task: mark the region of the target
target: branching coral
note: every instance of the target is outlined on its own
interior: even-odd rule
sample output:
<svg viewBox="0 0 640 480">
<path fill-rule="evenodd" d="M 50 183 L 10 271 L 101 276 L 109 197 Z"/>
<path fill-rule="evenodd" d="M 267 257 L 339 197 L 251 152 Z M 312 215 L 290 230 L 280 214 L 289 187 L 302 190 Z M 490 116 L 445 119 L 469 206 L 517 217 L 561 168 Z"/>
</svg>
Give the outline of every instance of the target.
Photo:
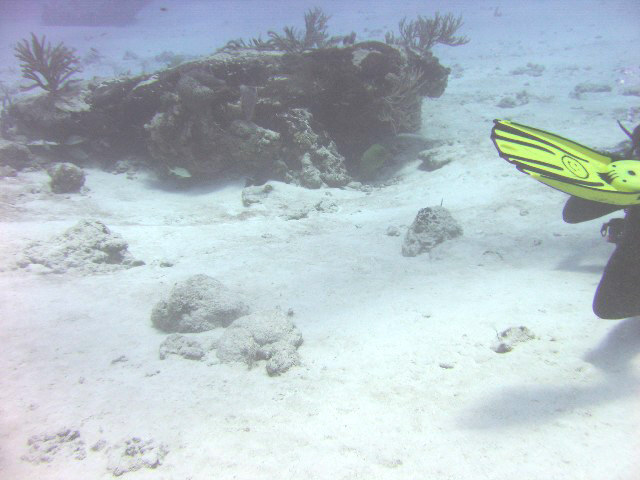
<svg viewBox="0 0 640 480">
<path fill-rule="evenodd" d="M 265 41 L 260 37 L 250 39 L 248 42 L 243 39 L 239 39 L 231 40 L 223 47 L 223 50 L 227 49 L 230 50 L 249 49 L 262 50 L 274 50 L 273 42 L 270 40 Z"/>
<path fill-rule="evenodd" d="M 223 48 L 230 49 L 239 49 L 250 48 L 260 50 L 275 50 L 293 53 L 297 53 L 316 48 L 324 48 L 336 45 L 342 42 L 346 44 L 355 42 L 355 33 L 348 36 L 329 37 L 327 33 L 328 23 L 330 16 L 326 15 L 320 8 L 317 7 L 308 11 L 305 15 L 305 29 L 304 33 L 298 31 L 295 27 L 287 26 L 283 28 L 283 33 L 272 31 L 267 32 L 270 39 L 265 41 L 260 38 L 253 38 L 247 42 L 241 39 L 231 41 Z"/>
<path fill-rule="evenodd" d="M 320 8 L 316 7 L 305 14 L 305 27 L 304 46 L 307 48 L 321 48 L 327 46 L 333 42 L 326 32 L 328 25 L 328 21 L 330 17 L 325 14 Z"/>
<path fill-rule="evenodd" d="M 321 48 L 329 45 L 331 40 L 326 32 L 329 18 L 321 9 L 316 7 L 305 13 L 305 34 L 297 32 L 294 27 L 284 27 L 284 36 L 272 31 L 268 32 L 275 48 L 279 50 L 290 52 L 301 52 L 313 48 Z"/>
<path fill-rule="evenodd" d="M 34 81 L 33 85 L 25 86 L 24 91 L 39 87 L 53 94 L 57 93 L 70 83 L 69 77 L 81 70 L 79 65 L 80 59 L 74 55 L 74 49 L 69 49 L 61 42 L 53 48 L 50 42 L 46 42 L 44 34 L 40 40 L 35 34 L 31 33 L 31 42 L 24 38 L 15 48 L 15 55 L 21 62 L 21 67 L 24 78 Z"/>
<path fill-rule="evenodd" d="M 416 20 L 408 21 L 404 17 L 399 23 L 399 28 L 400 36 L 396 37 L 393 33 L 387 32 L 385 39 L 388 44 L 394 44 L 417 50 L 423 53 L 430 51 L 432 47 L 438 43 L 451 46 L 458 46 L 468 43 L 469 39 L 465 36 L 456 36 L 455 33 L 463 24 L 461 16 L 454 17 L 451 13 L 443 16 L 437 12 L 433 18 L 425 18 L 419 15 Z"/>
</svg>

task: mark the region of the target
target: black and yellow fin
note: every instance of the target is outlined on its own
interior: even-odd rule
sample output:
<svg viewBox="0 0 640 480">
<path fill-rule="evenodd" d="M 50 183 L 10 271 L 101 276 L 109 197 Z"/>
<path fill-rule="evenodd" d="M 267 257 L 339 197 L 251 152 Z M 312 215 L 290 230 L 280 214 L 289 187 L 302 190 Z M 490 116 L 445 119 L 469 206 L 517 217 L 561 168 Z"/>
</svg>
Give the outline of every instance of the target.
<svg viewBox="0 0 640 480">
<path fill-rule="evenodd" d="M 539 129 L 504 120 L 494 120 L 491 138 L 501 157 L 513 164 L 521 171 L 541 182 L 571 195 L 598 202 L 623 206 L 640 204 L 640 189 L 628 188 L 631 184 L 635 185 L 635 179 L 627 175 L 637 176 L 635 172 L 630 172 L 626 163 L 616 162 L 610 157 L 565 138 Z M 617 173 L 624 167 L 622 174 Z"/>
</svg>

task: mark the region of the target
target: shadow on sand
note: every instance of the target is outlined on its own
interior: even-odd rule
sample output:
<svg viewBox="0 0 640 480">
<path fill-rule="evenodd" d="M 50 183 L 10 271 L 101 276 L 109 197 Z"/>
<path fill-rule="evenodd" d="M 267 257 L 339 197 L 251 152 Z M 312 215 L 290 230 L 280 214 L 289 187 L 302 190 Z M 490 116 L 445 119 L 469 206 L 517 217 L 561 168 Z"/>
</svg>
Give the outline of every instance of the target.
<svg viewBox="0 0 640 480">
<path fill-rule="evenodd" d="M 477 406 L 469 409 L 459 417 L 458 423 L 462 428 L 475 429 L 503 428 L 512 426 L 543 423 L 576 410 L 637 394 L 640 389 L 640 378 L 631 371 L 631 360 L 640 353 L 640 317 L 633 317 L 620 322 L 602 341 L 597 347 L 586 354 L 583 359 L 601 370 L 606 376 L 600 384 L 581 386 L 524 386 L 500 390 Z"/>
</svg>

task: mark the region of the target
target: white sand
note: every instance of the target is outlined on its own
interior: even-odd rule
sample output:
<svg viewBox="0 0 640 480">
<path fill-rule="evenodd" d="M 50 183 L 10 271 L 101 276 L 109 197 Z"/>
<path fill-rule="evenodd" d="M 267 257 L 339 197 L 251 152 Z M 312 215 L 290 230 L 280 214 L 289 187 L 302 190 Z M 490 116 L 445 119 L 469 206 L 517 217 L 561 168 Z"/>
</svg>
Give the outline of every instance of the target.
<svg viewBox="0 0 640 480">
<path fill-rule="evenodd" d="M 455 66 L 444 96 L 424 103 L 424 136 L 448 140 L 452 163 L 430 174 L 407 164 L 396 184 L 366 193 L 334 189 L 311 191 L 274 182 L 278 198 L 292 209 L 329 198 L 339 210 L 288 222 L 276 203 L 244 208 L 239 182 L 188 192 L 169 192 L 141 174 L 137 180 L 88 169 L 88 194 L 67 196 L 48 194 L 45 174 L 22 174 L 1 184 L 5 195 L 16 207 L 6 207 L 0 230 L 4 271 L 0 273 L 0 479 L 111 479 L 105 452 L 89 452 L 83 461 L 61 452 L 50 463 L 24 462 L 29 436 L 54 433 L 63 427 L 78 429 L 87 448 L 102 438 L 109 446 L 135 436 L 165 444 L 170 451 L 160 467 L 125 474 L 130 479 L 559 479 L 640 479 L 640 318 L 604 322 L 593 315 L 590 301 L 612 247 L 599 237 L 600 220 L 574 226 L 561 223 L 564 195 L 528 179 L 498 157 L 489 139 L 492 118 L 509 118 L 556 132 L 595 147 L 610 148 L 625 138 L 614 122 L 640 106 L 639 97 L 621 96 L 620 68 L 640 66 L 638 12 L 635 2 L 551 2 L 501 3 L 502 17 L 493 17 L 494 3 L 436 5 L 420 12 L 453 11 L 465 13 L 465 32 L 473 41 L 462 48 L 438 47 L 435 52 L 444 65 Z M 157 348 L 166 335 L 151 326 L 150 309 L 175 282 L 195 273 L 205 273 L 242 292 L 252 309 L 292 308 L 305 341 L 300 350 L 303 364 L 278 377 L 268 377 L 262 366 L 214 365 L 173 357 L 160 361 Z M 60 233 L 81 218 L 97 218 L 128 240 L 133 255 L 148 262 L 145 266 L 103 275 L 46 275 L 5 268 L 27 242 Z M 126 48 L 150 56 L 167 49 L 203 54 L 221 44 L 208 40 L 202 20 L 185 29 L 183 10 L 173 2 L 154 1 L 136 26 L 121 29 L 39 28 L 25 21 L 0 33 L 2 49 L 35 28 L 72 44 L 84 35 L 108 34 L 91 40 L 117 64 Z M 442 203 L 462 223 L 464 235 L 414 259 L 400 255 L 402 238 L 385 235 L 388 226 L 407 227 L 421 208 Z M 402 10 L 385 3 L 357 3 L 348 12 L 337 2 L 324 3 L 336 29 L 395 24 L 395 18 L 418 11 L 414 1 Z M 224 38 L 245 36 L 299 21 L 304 7 L 290 8 L 271 22 L 252 9 L 229 17 Z M 500 355 L 490 349 L 499 331 L 524 324 L 538 337 Z M 586 81 L 610 84 L 613 91 L 569 98 L 574 86 Z M 530 103 L 510 110 L 496 107 L 501 98 L 527 90 Z M 530 62 L 546 66 L 542 76 L 513 75 L 509 72 Z M 42 192 L 17 198 L 12 192 L 28 190 L 33 184 Z M 17 73 L 3 56 L 3 78 Z M 169 29 L 154 41 L 159 21 Z M 158 266 L 163 259 L 176 263 L 171 269 Z M 125 354 L 127 362 L 110 363 Z M 206 40 L 213 48 L 198 49 Z"/>
</svg>

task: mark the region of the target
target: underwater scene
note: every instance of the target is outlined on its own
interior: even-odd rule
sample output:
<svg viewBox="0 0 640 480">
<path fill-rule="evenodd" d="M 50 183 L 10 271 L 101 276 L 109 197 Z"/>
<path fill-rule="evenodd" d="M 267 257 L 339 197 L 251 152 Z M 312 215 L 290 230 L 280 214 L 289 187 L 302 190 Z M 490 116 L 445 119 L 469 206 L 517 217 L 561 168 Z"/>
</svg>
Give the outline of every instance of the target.
<svg viewBox="0 0 640 480">
<path fill-rule="evenodd" d="M 322 0 L 0 0 L 0 479 L 77 480 L 98 479 L 219 480 L 302 479 L 335 480 L 639 480 L 640 472 L 640 6 L 636 0 L 348 1 Z"/>
</svg>

